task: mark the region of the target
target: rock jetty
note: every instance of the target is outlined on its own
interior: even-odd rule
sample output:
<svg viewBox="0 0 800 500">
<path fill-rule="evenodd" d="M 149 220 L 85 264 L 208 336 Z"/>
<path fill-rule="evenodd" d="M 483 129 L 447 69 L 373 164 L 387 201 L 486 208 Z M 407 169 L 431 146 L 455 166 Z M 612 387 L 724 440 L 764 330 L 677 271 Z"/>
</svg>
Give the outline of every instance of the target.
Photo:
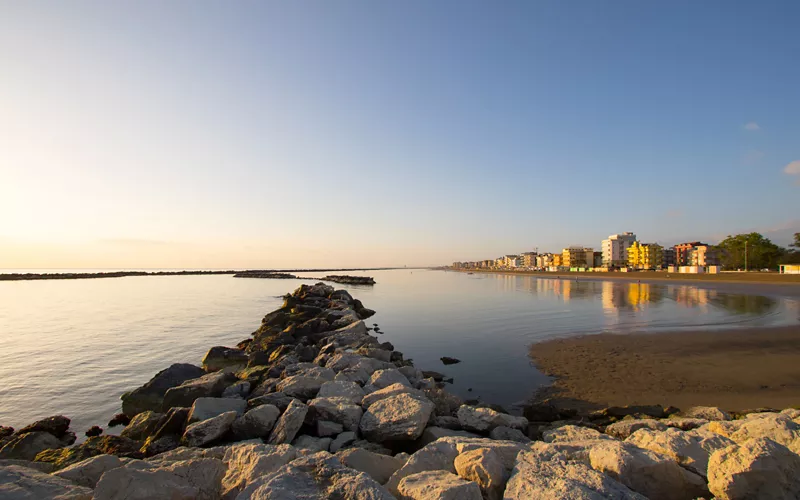
<svg viewBox="0 0 800 500">
<path fill-rule="evenodd" d="M 371 336 L 362 320 L 374 313 L 345 291 L 320 283 L 302 286 L 286 298 L 283 307 L 266 315 L 253 336 L 232 347 L 212 347 L 199 366 L 176 364 L 158 373 L 146 384 L 122 396 L 124 415 L 115 416 L 114 423 L 128 422 L 120 436 L 96 435 L 77 445 L 67 417 L 55 416 L 16 430 L 0 426 L 0 498 L 7 499 L 272 499 L 529 499 L 627 499 L 678 500 L 714 497 L 727 500 L 800 498 L 800 410 L 764 411 L 733 415 L 717 408 L 693 408 L 685 411 L 657 406 L 615 407 L 584 416 L 543 403 L 525 408 L 524 416 L 511 415 L 487 405 L 469 404 L 446 392 L 442 383 L 416 367 L 391 345 Z"/>
<path fill-rule="evenodd" d="M 377 282 L 371 277 L 344 275 L 328 275 L 322 278 L 309 278 L 301 277 L 288 273 L 265 271 L 244 271 L 236 273 L 233 277 L 238 278 L 280 279 L 297 279 L 313 281 L 324 281 L 342 284 L 357 285 L 373 285 Z"/>
</svg>

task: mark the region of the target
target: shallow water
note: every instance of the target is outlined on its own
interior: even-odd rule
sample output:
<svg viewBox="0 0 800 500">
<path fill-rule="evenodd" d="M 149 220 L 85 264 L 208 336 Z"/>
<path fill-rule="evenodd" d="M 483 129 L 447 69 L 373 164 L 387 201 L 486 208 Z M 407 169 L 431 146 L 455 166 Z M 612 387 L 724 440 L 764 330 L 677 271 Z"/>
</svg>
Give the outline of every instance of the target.
<svg viewBox="0 0 800 500">
<path fill-rule="evenodd" d="M 232 345 L 249 336 L 266 313 L 281 305 L 280 296 L 309 281 L 289 280 L 238 279 L 224 276 L 197 276 L 135 277 L 84 280 L 0 282 L 0 425 L 21 426 L 48 415 L 64 414 L 73 419 L 73 430 L 80 433 L 95 423 L 102 426 L 120 409 L 119 395 L 148 381 L 156 372 L 178 361 L 199 364 L 205 352 L 214 345 Z M 507 405 L 524 399 L 549 380 L 532 366 L 527 354 L 529 344 L 550 338 L 607 331 L 621 333 L 680 329 L 786 325 L 800 323 L 800 302 L 797 298 L 733 294 L 719 290 L 689 286 L 539 278 L 531 276 L 488 275 L 416 270 L 357 272 L 377 278 L 375 287 L 337 285 L 379 312 L 366 323 L 378 323 L 384 333 L 379 340 L 390 341 L 420 368 L 441 371 L 456 380 L 448 389 L 466 398 L 476 398 Z M 462 363 L 443 367 L 440 356 L 458 357 Z"/>
</svg>

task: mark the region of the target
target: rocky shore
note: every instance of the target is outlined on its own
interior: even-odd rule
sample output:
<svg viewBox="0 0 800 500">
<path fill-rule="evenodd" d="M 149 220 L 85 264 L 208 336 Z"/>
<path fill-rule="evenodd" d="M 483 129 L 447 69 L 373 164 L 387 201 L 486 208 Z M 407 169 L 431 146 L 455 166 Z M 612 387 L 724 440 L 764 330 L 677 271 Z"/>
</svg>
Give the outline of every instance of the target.
<svg viewBox="0 0 800 500">
<path fill-rule="evenodd" d="M 792 409 L 733 414 L 711 407 L 677 408 L 657 406 L 611 407 L 585 414 L 544 403 L 525 407 L 524 416 L 513 416 L 494 406 L 460 399 L 445 390 L 441 375 L 421 371 L 390 344 L 373 337 L 363 320 L 375 314 L 347 292 L 321 283 L 302 286 L 286 297 L 283 307 L 266 315 L 253 336 L 232 347 L 212 347 L 199 366 L 177 363 L 156 374 L 149 382 L 121 396 L 123 412 L 113 422 L 126 425 L 120 436 L 104 435 L 95 427 L 90 438 L 77 446 L 68 417 L 54 416 L 20 429 L 0 428 L 0 498 L 9 499 L 328 499 L 592 499 L 597 498 L 671 500 L 700 499 L 800 498 L 800 411 Z"/>
<path fill-rule="evenodd" d="M 359 285 L 373 285 L 377 282 L 371 277 L 344 275 L 330 275 L 320 278 L 311 278 L 301 277 L 288 273 L 282 273 L 266 271 L 245 271 L 234 274 L 235 278 L 279 279 L 297 279 L 313 281 L 324 281 L 342 284 Z"/>
</svg>

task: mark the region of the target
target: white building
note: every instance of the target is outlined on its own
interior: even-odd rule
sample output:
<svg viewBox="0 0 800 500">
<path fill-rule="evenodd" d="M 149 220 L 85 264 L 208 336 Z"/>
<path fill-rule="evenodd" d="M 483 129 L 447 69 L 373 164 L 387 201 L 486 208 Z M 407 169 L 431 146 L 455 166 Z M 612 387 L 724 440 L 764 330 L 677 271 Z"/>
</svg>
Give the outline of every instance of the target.
<svg viewBox="0 0 800 500">
<path fill-rule="evenodd" d="M 612 266 L 627 266 L 627 250 L 636 240 L 636 235 L 630 232 L 626 232 L 621 234 L 610 235 L 607 239 L 602 241 L 602 257 L 603 265 L 607 267 Z"/>
</svg>

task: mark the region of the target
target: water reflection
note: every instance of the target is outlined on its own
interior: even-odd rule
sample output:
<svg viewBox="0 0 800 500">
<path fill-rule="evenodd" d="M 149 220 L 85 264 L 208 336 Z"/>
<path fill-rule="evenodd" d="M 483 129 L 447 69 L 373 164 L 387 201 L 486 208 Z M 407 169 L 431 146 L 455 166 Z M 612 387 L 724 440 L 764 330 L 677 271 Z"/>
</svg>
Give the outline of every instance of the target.
<svg viewBox="0 0 800 500">
<path fill-rule="evenodd" d="M 503 276 L 501 280 L 503 290 L 523 290 L 533 294 L 556 297 L 566 302 L 573 300 L 593 300 L 600 299 L 603 309 L 608 312 L 639 311 L 655 306 L 665 301 L 670 301 L 683 308 L 706 310 L 711 307 L 722 309 L 729 313 L 739 315 L 762 315 L 770 313 L 778 306 L 778 300 L 765 296 L 736 294 L 721 292 L 717 290 L 681 285 L 666 285 L 634 282 L 578 280 Z"/>
</svg>

